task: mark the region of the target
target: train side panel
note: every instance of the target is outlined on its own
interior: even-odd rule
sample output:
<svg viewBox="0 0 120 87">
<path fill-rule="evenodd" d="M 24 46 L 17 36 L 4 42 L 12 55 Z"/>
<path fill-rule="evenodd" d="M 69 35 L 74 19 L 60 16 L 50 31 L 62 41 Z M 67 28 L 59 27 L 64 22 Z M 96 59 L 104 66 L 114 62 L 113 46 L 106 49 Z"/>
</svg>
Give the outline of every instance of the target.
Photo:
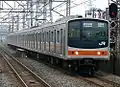
<svg viewBox="0 0 120 87">
<path fill-rule="evenodd" d="M 50 26 L 43 28 L 38 28 L 35 30 L 28 31 L 15 34 L 9 36 L 9 43 L 7 43 L 24 49 L 25 49 L 41 53 L 57 57 L 62 58 L 66 58 L 66 54 L 65 54 L 66 52 L 65 47 L 66 49 L 66 44 L 67 44 L 65 40 L 66 36 L 66 24 L 64 23 L 60 24 L 58 24 L 51 26 Z"/>
</svg>

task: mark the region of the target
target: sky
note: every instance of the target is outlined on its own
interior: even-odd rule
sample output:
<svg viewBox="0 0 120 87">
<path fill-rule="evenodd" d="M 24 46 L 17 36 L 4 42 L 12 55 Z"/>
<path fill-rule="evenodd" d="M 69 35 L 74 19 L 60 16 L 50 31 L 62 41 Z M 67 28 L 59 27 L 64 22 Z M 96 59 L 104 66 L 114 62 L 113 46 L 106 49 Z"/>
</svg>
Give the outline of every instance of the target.
<svg viewBox="0 0 120 87">
<path fill-rule="evenodd" d="M 71 0 L 72 4 L 71 2 L 71 8 L 72 6 L 71 11 L 71 15 L 82 15 L 84 18 L 85 12 L 85 10 L 89 9 L 88 8 L 88 3 L 89 5 L 88 1 L 91 1 L 89 0 Z M 93 7 L 99 8 L 103 10 L 105 10 L 106 7 L 108 7 L 108 0 L 91 0 L 92 1 Z M 54 18 L 53 19 L 55 20 L 62 17 L 63 16 L 59 16 L 61 15 L 54 13 L 56 12 L 53 12 L 53 16 Z M 8 0 L 7 4 L 8 3 L 13 7 L 14 7 L 14 3 L 13 2 L 9 2 Z M 61 9 L 59 10 L 64 9 L 65 9 L 65 6 L 61 7 L 60 7 L 56 10 Z M 6 4 L 5 3 L 3 7 L 8 8 L 8 7 L 11 8 Z M 0 14 L 1 17 L 6 14 L 1 13 L 3 14 Z M 65 11 L 61 14 L 65 15 L 66 12 Z M 73 6 L 78 5 L 75 7 Z M 59 2 L 58 4 L 60 4 Z M 83 3 L 84 2 L 86 3 Z"/>
<path fill-rule="evenodd" d="M 84 16 L 86 8 L 87 10 L 88 8 L 88 3 L 84 4 L 82 4 L 76 7 L 71 9 L 71 14 L 78 14 Z M 94 7 L 99 8 L 103 10 L 105 10 L 106 7 L 108 7 L 108 0 L 92 0 L 93 6 Z M 75 0 L 77 1 L 74 3 L 82 3 L 80 1 L 84 2 L 83 1 L 83 0 Z M 85 1 L 86 1 L 88 0 L 84 0 Z"/>
<path fill-rule="evenodd" d="M 96 0 L 94 3 L 94 4 L 97 8 L 101 8 L 103 11 L 107 6 L 108 8 L 108 0 Z"/>
<path fill-rule="evenodd" d="M 86 9 L 88 9 L 88 4 L 90 3 L 88 1 L 90 1 L 90 0 L 71 0 L 71 2 L 74 4 L 71 4 L 71 6 L 75 6 L 75 4 L 79 4 L 76 7 L 71 8 L 71 15 L 81 15 L 84 16 L 85 12 Z M 100 8 L 100 9 L 105 10 L 106 7 L 108 7 L 108 0 L 91 0 L 93 5 L 93 7 Z M 13 2 L 8 2 L 12 6 L 14 3 Z M 10 7 L 5 4 L 4 7 Z M 64 15 L 66 12 L 63 12 Z M 65 9 L 65 7 L 62 8 Z M 85 2 L 84 4 L 83 2 Z M 58 8 L 59 10 L 60 8 Z M 56 0 L 57 1 L 57 0 Z M 87 2 L 86 2 L 87 1 Z M 56 3 L 55 3 L 56 4 Z M 55 13 L 54 13 L 55 14 Z M 58 16 L 58 15 L 57 16 Z"/>
</svg>

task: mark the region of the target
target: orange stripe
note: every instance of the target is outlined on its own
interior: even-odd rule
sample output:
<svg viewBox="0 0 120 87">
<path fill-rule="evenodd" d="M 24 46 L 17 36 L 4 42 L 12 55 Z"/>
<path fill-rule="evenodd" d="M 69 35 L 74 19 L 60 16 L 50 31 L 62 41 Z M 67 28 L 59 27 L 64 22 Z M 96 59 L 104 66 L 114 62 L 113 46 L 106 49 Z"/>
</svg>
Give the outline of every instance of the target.
<svg viewBox="0 0 120 87">
<path fill-rule="evenodd" d="M 75 51 L 76 53 L 75 49 L 74 51 L 68 51 L 68 55 L 79 56 L 81 55 L 85 55 L 90 56 L 88 55 L 93 56 L 91 55 L 96 56 L 107 56 L 109 52 L 107 51 L 103 51 L 99 50 L 95 51 L 86 51 L 88 50 L 84 51 L 77 51 L 78 53 L 78 55 L 76 55 Z M 100 54 L 97 53 L 100 52 Z"/>
</svg>

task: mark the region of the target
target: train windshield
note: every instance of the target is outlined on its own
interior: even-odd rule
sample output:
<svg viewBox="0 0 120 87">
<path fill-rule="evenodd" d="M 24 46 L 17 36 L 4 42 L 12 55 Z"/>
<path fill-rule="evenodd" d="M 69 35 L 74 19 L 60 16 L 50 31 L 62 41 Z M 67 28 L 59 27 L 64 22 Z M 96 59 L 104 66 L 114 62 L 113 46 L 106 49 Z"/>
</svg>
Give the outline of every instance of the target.
<svg viewBox="0 0 120 87">
<path fill-rule="evenodd" d="M 83 19 L 79 20 L 81 19 L 77 20 L 73 20 L 68 22 L 68 46 L 78 48 L 90 49 L 99 48 L 103 48 L 108 46 L 108 22 L 100 20 L 94 19 L 87 19 L 81 20 Z"/>
</svg>

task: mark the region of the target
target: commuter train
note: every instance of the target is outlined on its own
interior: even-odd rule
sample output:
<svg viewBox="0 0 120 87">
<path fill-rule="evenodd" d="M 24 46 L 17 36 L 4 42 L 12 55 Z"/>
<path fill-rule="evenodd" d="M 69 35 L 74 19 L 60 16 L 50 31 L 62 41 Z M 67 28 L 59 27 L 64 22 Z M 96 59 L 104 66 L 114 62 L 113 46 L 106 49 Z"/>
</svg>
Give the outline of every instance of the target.
<svg viewBox="0 0 120 87">
<path fill-rule="evenodd" d="M 8 45 L 23 49 L 29 54 L 29 53 L 34 52 L 38 54 L 36 55 L 46 55 L 47 57 L 42 58 L 53 64 L 59 65 L 67 69 L 80 72 L 80 71 L 85 70 L 85 73 L 87 70 L 89 74 L 93 74 L 95 70 L 96 66 L 96 63 L 98 63 L 98 61 L 109 61 L 110 55 L 109 51 L 110 43 L 109 39 L 110 37 L 109 29 L 109 25 L 108 21 L 100 19 L 86 18 L 82 18 L 78 16 L 76 18 L 72 17 L 64 18 L 55 22 L 56 23 L 50 23 L 41 25 L 41 26 L 29 29 L 23 29 L 25 30 L 15 32 L 8 35 Z"/>
</svg>

